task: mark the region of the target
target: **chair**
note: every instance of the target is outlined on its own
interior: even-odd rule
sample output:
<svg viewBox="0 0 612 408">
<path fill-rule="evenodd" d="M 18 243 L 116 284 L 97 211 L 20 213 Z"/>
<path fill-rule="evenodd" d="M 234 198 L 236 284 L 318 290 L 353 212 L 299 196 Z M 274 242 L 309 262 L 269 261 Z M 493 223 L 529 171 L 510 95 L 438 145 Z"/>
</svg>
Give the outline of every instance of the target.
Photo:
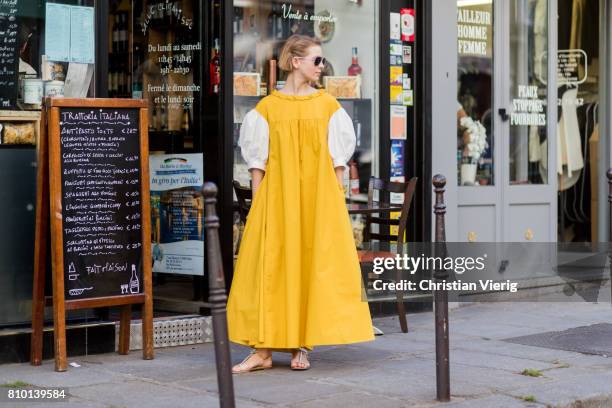
<svg viewBox="0 0 612 408">
<path fill-rule="evenodd" d="M 388 182 L 378 178 L 371 177 L 369 182 L 368 193 L 368 207 L 375 205 L 374 196 L 374 192 L 378 191 L 379 202 L 390 193 L 404 193 L 404 200 L 399 219 L 384 218 L 379 215 L 374 215 L 370 214 L 366 215 L 366 221 L 364 229 L 364 242 L 371 242 L 372 240 L 390 243 L 397 242 L 397 254 L 403 255 L 403 246 L 399 244 L 405 243 L 405 234 L 408 216 L 416 187 L 418 178 L 414 177 L 407 182 Z M 406 312 L 403 297 L 403 291 L 396 291 L 397 303 L 397 310 L 402 332 L 407 333 L 408 329 L 406 317 Z M 374 257 L 395 257 L 395 253 L 384 251 L 358 251 L 360 263 L 373 263 Z M 384 230 L 391 226 L 398 226 L 397 234 L 393 234 Z M 372 226 L 384 227 L 383 232 L 372 232 Z M 397 271 L 396 281 L 400 281 L 400 270 Z"/>
<path fill-rule="evenodd" d="M 252 198 L 252 191 L 250 187 L 242 186 L 237 180 L 233 180 L 233 185 L 234 191 L 236 195 L 238 204 L 238 211 L 241 223 L 241 225 L 239 228 L 238 239 L 236 245 L 235 254 L 237 254 L 239 250 L 242 235 L 244 227 L 246 224 L 247 217 L 250 209 Z"/>
</svg>

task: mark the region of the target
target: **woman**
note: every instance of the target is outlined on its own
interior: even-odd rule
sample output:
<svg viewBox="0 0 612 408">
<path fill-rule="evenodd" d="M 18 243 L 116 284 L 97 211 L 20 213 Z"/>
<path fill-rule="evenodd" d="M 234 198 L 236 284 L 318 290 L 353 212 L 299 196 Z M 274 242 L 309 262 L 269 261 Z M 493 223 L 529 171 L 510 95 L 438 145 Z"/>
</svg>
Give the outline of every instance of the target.
<svg viewBox="0 0 612 408">
<path fill-rule="evenodd" d="M 279 68 L 289 72 L 285 87 L 264 98 L 244 117 L 239 142 L 242 154 L 250 170 L 254 197 L 240 248 L 228 301 L 227 311 L 230 340 L 254 348 L 240 364 L 233 367 L 233 373 L 243 373 L 272 367 L 272 351 L 292 352 L 291 368 L 297 371 L 310 368 L 307 352 L 317 345 L 345 344 L 373 340 L 373 330 L 367 302 L 362 294 L 360 270 L 349 217 L 345 205 L 342 183 L 343 173 L 355 147 L 355 136 L 351 119 L 346 112 L 332 96 L 309 85 L 318 80 L 325 63 L 319 41 L 306 36 L 294 35 L 286 41 L 279 58 Z"/>
</svg>

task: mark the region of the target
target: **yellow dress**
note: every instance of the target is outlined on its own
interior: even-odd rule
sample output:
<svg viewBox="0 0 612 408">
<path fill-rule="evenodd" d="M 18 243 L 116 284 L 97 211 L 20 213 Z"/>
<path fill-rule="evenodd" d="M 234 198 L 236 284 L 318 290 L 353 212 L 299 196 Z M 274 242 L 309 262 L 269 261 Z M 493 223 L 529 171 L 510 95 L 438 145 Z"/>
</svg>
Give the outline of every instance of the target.
<svg viewBox="0 0 612 408">
<path fill-rule="evenodd" d="M 276 91 L 261 100 L 243 121 L 240 144 L 249 168 L 265 169 L 265 175 L 254 198 L 243 235 L 227 305 L 227 315 L 230 341 L 257 348 L 291 349 L 302 347 L 310 349 L 318 345 L 346 344 L 374 340 L 370 311 L 362 287 L 361 274 L 349 216 L 345 204 L 343 189 L 335 177 L 334 166 L 346 164 L 354 149 L 354 134 L 351 120 L 336 99 L 322 90 L 306 96 L 293 96 Z M 331 146 L 336 154 L 332 159 Z"/>
</svg>

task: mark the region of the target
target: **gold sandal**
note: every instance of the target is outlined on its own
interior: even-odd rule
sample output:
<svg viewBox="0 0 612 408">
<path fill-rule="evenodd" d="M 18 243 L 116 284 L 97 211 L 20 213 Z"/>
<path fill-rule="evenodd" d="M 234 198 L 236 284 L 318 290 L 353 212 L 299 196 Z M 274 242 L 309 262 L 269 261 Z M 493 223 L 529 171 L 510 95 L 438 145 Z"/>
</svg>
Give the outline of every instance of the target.
<svg viewBox="0 0 612 408">
<path fill-rule="evenodd" d="M 308 370 L 310 367 L 310 363 L 308 360 L 308 350 L 304 348 L 298 348 L 297 351 L 296 355 L 297 359 L 296 364 L 295 366 L 292 362 L 291 367 L 291 369 L 294 370 L 299 371 Z M 304 367 L 300 367 L 301 363 L 302 364 L 306 365 Z"/>
<path fill-rule="evenodd" d="M 246 373 L 254 371 L 267 369 L 272 368 L 272 360 L 271 356 L 264 358 L 262 362 L 250 367 L 246 364 L 249 359 L 253 355 L 257 353 L 257 349 L 253 349 L 243 360 L 242 362 L 232 367 L 232 374 L 239 374 Z"/>
</svg>

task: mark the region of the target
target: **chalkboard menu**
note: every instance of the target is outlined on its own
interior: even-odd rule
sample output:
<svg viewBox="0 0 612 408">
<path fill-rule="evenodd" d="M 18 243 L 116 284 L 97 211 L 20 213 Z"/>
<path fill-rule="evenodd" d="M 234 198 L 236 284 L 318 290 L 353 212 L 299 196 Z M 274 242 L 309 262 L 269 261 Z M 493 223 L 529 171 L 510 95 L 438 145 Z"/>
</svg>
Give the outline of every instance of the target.
<svg viewBox="0 0 612 408">
<path fill-rule="evenodd" d="M 51 251 L 55 364 L 56 371 L 65 371 L 67 367 L 65 311 L 114 306 L 121 307 L 118 350 L 121 355 L 129 352 L 131 311 L 132 304 L 141 304 L 143 359 L 153 359 L 153 312 L 148 140 L 148 111 L 146 102 L 138 99 L 79 98 L 45 98 L 41 118 L 41 131 L 38 146 L 37 188 L 32 310 L 31 358 L 33 365 L 42 364 L 43 330 L 45 319 L 45 279 L 48 256 L 47 241 L 51 236 Z"/>
<path fill-rule="evenodd" d="M 119 108 L 61 108 L 59 114 L 61 177 L 61 195 L 63 222 L 63 253 L 65 292 L 66 300 L 142 293 L 141 169 L 139 127 L 139 109 Z"/>
<path fill-rule="evenodd" d="M 0 93 L 0 109 L 15 107 L 18 93 L 19 44 L 18 41 L 18 27 L 17 14 L 18 0 L 0 0 L 0 89 L 3 89 Z"/>
</svg>

